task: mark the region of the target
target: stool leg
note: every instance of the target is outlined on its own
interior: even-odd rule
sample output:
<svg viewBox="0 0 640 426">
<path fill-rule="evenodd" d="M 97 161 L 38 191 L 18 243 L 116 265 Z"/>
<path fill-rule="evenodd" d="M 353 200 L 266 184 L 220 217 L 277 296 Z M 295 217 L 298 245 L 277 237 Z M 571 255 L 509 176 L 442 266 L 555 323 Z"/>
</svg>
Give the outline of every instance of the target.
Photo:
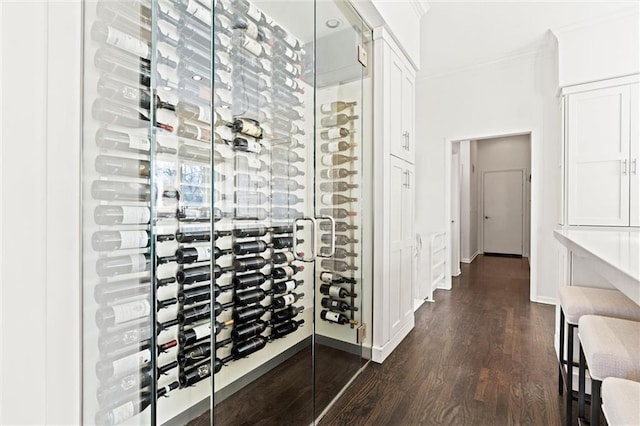
<svg viewBox="0 0 640 426">
<path fill-rule="evenodd" d="M 585 383 L 586 369 L 586 361 L 582 346 L 580 343 L 579 350 L 579 385 L 578 408 L 579 406 L 578 417 L 584 420 L 585 416 L 585 401 L 586 387 Z"/>
<path fill-rule="evenodd" d="M 564 385 L 563 373 L 564 369 L 564 348 L 565 340 L 564 336 L 565 330 L 565 316 L 562 308 L 561 307 L 560 316 L 559 343 L 559 366 L 558 389 L 559 393 L 561 396 L 563 395 Z"/>
<path fill-rule="evenodd" d="M 599 425 L 601 409 L 601 401 L 600 394 L 601 386 L 602 382 L 598 380 L 592 379 L 591 382 L 591 413 L 590 426 L 597 426 Z"/>
<path fill-rule="evenodd" d="M 566 425 L 570 426 L 574 425 L 572 415 L 573 393 L 572 389 L 573 371 L 573 350 L 574 332 L 575 326 L 568 323 L 567 357 L 567 384 L 566 391 L 567 389 L 566 400 Z"/>
</svg>

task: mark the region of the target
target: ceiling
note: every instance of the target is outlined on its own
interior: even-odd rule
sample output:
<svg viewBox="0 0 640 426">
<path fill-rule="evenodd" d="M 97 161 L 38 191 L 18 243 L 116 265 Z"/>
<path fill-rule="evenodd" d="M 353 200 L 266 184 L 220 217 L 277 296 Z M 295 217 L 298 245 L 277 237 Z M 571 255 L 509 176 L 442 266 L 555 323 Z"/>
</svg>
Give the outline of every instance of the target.
<svg viewBox="0 0 640 426">
<path fill-rule="evenodd" d="M 543 46 L 547 30 L 577 24 L 611 14 L 640 8 L 640 0 L 598 2 L 590 1 L 544 1 L 528 2 L 508 0 L 493 2 L 474 0 L 472 1 L 429 1 L 430 7 L 421 24 L 421 68 L 420 72 L 422 76 L 435 76 L 453 72 L 536 50 Z"/>
</svg>

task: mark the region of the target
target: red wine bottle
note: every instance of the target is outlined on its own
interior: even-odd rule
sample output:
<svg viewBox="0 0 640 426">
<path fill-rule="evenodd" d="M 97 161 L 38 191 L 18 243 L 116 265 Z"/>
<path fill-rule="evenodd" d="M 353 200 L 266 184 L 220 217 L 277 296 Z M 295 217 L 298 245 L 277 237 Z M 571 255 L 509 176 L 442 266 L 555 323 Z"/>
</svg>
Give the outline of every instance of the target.
<svg viewBox="0 0 640 426">
<path fill-rule="evenodd" d="M 335 244 L 338 245 L 345 245 L 358 243 L 359 241 L 358 239 L 354 239 L 350 238 L 345 235 L 336 235 L 335 238 Z M 327 244 L 331 244 L 332 238 L 332 234 L 322 234 L 321 239 L 322 243 Z"/>
<path fill-rule="evenodd" d="M 271 243 L 267 243 L 261 240 L 235 243 L 233 246 L 233 251 L 236 256 L 254 253 L 259 253 L 263 252 L 269 248 L 280 249 L 287 249 L 293 247 L 293 238 L 289 237 L 273 237 Z M 304 240 L 298 239 L 299 244 L 304 242 Z"/>
<path fill-rule="evenodd" d="M 288 278 L 305 269 L 303 265 L 289 265 L 286 266 L 275 268 L 271 271 L 272 278 L 277 279 L 281 279 Z"/>
<path fill-rule="evenodd" d="M 254 305 L 247 307 L 235 309 L 234 310 L 232 315 L 235 325 L 241 324 L 261 318 L 264 314 L 270 310 L 266 307 L 261 305 Z"/>
<path fill-rule="evenodd" d="M 151 139 L 148 135 L 142 136 L 129 133 L 100 128 L 96 132 L 95 140 L 97 146 L 103 149 L 117 150 L 119 151 L 149 154 L 151 150 Z M 177 154 L 177 149 L 165 147 L 156 142 L 153 150 L 154 154 Z"/>
<path fill-rule="evenodd" d="M 270 337 L 273 339 L 281 338 L 298 330 L 298 328 L 304 324 L 304 320 L 294 321 L 296 320 L 290 320 L 283 323 L 277 325 L 273 327 L 271 333 Z"/>
<path fill-rule="evenodd" d="M 207 281 L 211 279 L 212 269 L 216 279 L 224 274 L 233 270 L 233 268 L 228 267 L 222 268 L 217 265 L 213 265 L 213 269 L 210 265 L 188 268 L 180 268 L 176 274 L 177 281 L 181 284 L 191 284 L 193 283 Z"/>
<path fill-rule="evenodd" d="M 350 230 L 353 230 L 358 229 L 358 225 L 352 225 L 346 222 L 336 222 L 335 225 L 335 231 L 338 232 L 346 232 Z M 324 231 L 331 231 L 333 227 L 331 223 L 327 221 L 323 221 L 319 223 L 319 228 Z"/>
<path fill-rule="evenodd" d="M 264 348 L 269 341 L 269 337 L 260 336 L 256 336 L 256 337 L 240 342 L 233 347 L 231 351 L 231 355 L 236 359 L 240 359 L 248 356 Z"/>
<path fill-rule="evenodd" d="M 196 303 L 205 301 L 210 300 L 211 289 L 210 285 L 206 285 L 193 288 L 185 289 L 180 290 L 178 294 L 178 300 L 181 305 L 190 305 Z"/>
<path fill-rule="evenodd" d="M 110 327 L 121 324 L 148 316 L 151 311 L 151 305 L 148 299 L 140 299 L 129 302 L 102 307 L 97 310 L 95 318 L 96 324 L 99 328 L 103 328 Z M 177 303 L 177 298 L 171 298 L 158 302 L 158 308 L 164 308 Z"/>
<path fill-rule="evenodd" d="M 286 321 L 295 317 L 304 310 L 304 306 L 297 307 L 293 306 L 288 306 L 287 308 L 273 312 L 271 316 L 271 321 L 274 323 L 280 323 Z"/>
<path fill-rule="evenodd" d="M 133 107 L 116 103 L 106 99 L 99 98 L 94 101 L 92 108 L 92 114 L 93 118 L 107 124 L 111 124 L 131 128 L 149 128 L 150 119 Z M 155 121 L 154 125 L 169 132 L 173 132 L 173 126 Z"/>
<path fill-rule="evenodd" d="M 192 365 L 207 358 L 211 355 L 211 342 L 205 342 L 192 347 L 186 350 L 183 350 L 178 353 L 178 362 L 183 368 L 186 366 Z"/>
<path fill-rule="evenodd" d="M 356 284 L 356 279 L 342 276 L 334 272 L 321 272 L 320 277 L 321 281 L 328 283 L 339 284 L 343 283 L 352 284 Z"/>
<path fill-rule="evenodd" d="M 271 289 L 274 294 L 281 294 L 286 293 L 292 291 L 303 284 L 305 280 L 296 280 L 290 279 L 290 280 L 278 282 L 273 284 Z"/>
<path fill-rule="evenodd" d="M 152 197 L 151 186 L 147 184 L 128 182 L 124 182 L 100 180 L 94 180 L 91 186 L 91 193 L 94 199 L 108 201 L 150 201 Z M 178 197 L 177 191 L 173 190 L 164 190 L 161 195 L 163 198 L 174 199 Z"/>
<path fill-rule="evenodd" d="M 261 301 L 270 295 L 274 293 L 270 290 L 266 291 L 259 288 L 249 290 L 240 292 L 235 292 L 233 299 L 234 303 L 238 306 L 247 306 L 252 305 Z"/>
<path fill-rule="evenodd" d="M 96 395 L 98 401 L 101 406 L 107 405 L 109 402 L 117 400 L 124 394 L 139 390 L 148 387 L 153 379 L 153 371 L 149 366 L 145 366 L 140 372 L 136 372 L 110 380 L 104 384 L 102 384 L 97 388 Z M 165 375 L 171 370 L 178 366 L 178 361 L 173 361 L 158 368 L 158 376 Z"/>
<path fill-rule="evenodd" d="M 92 248 L 96 251 L 109 251 L 131 249 L 145 248 L 149 246 L 150 239 L 148 230 L 126 230 L 124 231 L 97 231 L 92 236 Z M 173 239 L 173 235 L 171 235 L 171 239 Z"/>
<path fill-rule="evenodd" d="M 300 294 L 293 293 L 289 293 L 275 298 L 273 298 L 271 306 L 275 309 L 279 309 L 284 308 L 291 305 L 304 297 L 304 293 L 298 293 Z"/>
<path fill-rule="evenodd" d="M 351 265 L 347 262 L 339 260 L 333 259 L 323 259 L 321 262 L 321 267 L 333 271 L 343 272 L 352 271 L 356 271 L 360 268 L 354 265 Z"/>
<path fill-rule="evenodd" d="M 321 319 L 330 322 L 341 324 L 350 324 L 354 325 L 358 324 L 358 321 L 349 319 L 347 316 L 342 313 L 332 312 L 333 311 L 322 310 L 320 314 Z"/>
<path fill-rule="evenodd" d="M 178 340 L 181 346 L 187 346 L 210 337 L 211 337 L 211 323 L 205 323 L 186 330 L 180 331 L 178 334 Z M 216 321 L 214 326 L 216 336 L 223 330 L 233 325 L 233 320 L 229 320 L 224 322 L 220 322 Z"/>
<path fill-rule="evenodd" d="M 231 333 L 231 338 L 236 342 L 248 339 L 259 335 L 267 329 L 271 324 L 269 321 L 256 320 L 256 321 L 244 324 L 241 324 L 233 329 Z"/>
<path fill-rule="evenodd" d="M 333 257 L 335 259 L 341 259 L 354 258 L 358 256 L 358 254 L 357 253 L 346 250 L 345 248 L 337 247 L 334 252 Z M 330 253 L 330 248 L 325 246 L 320 248 L 320 253 L 328 256 Z M 334 268 L 332 269 L 336 270 L 340 269 Z"/>
<path fill-rule="evenodd" d="M 111 257 L 107 257 L 101 258 L 96 261 L 96 271 L 98 276 L 103 277 L 111 277 L 126 274 L 148 271 L 150 268 L 150 258 L 149 254 L 134 254 L 130 255 Z"/>
<path fill-rule="evenodd" d="M 150 391 L 144 391 L 137 394 L 131 399 L 116 406 L 101 410 L 96 413 L 95 420 L 96 424 L 103 425 L 116 425 L 121 423 L 143 411 L 151 404 L 153 396 Z M 178 382 L 174 382 L 169 385 L 158 389 L 157 396 L 158 398 L 167 394 L 172 390 L 176 389 L 180 386 Z"/>
<path fill-rule="evenodd" d="M 132 86 L 121 82 L 112 78 L 108 75 L 104 75 L 99 79 L 97 90 L 100 95 L 106 98 L 122 102 L 130 103 L 148 111 L 150 110 L 152 105 L 158 109 L 163 108 L 171 111 L 175 111 L 176 106 L 164 101 L 156 94 L 152 97 L 147 89 Z"/>
<path fill-rule="evenodd" d="M 351 311 L 358 311 L 358 308 L 350 305 L 344 301 L 328 298 L 324 297 L 326 298 L 322 298 L 321 303 L 322 307 L 326 308 L 330 310 L 342 312 Z"/>
<path fill-rule="evenodd" d="M 272 189 L 280 191 L 294 191 L 300 189 L 305 189 L 304 185 L 299 184 L 296 180 L 283 178 L 274 177 L 272 180 Z"/>
<path fill-rule="evenodd" d="M 211 239 L 211 231 L 194 231 L 192 232 L 176 232 L 175 236 L 177 242 L 181 243 L 209 242 Z M 219 238 L 228 236 L 232 235 L 232 231 L 214 231 L 214 240 L 217 240 Z"/>
<path fill-rule="evenodd" d="M 184 309 L 178 312 L 177 317 L 180 324 L 184 326 L 201 320 L 210 318 L 211 306 L 209 302 L 205 304 L 196 306 L 188 309 Z M 233 307 L 233 303 L 220 304 L 219 302 L 214 302 L 214 312 L 216 317 L 225 310 L 229 308 Z"/>
<path fill-rule="evenodd" d="M 233 230 L 233 234 L 236 238 L 259 237 L 264 236 L 269 233 L 276 234 L 289 234 L 293 232 L 293 226 L 281 226 L 271 227 L 260 226 L 252 228 L 241 228 Z M 298 227 L 298 230 L 305 229 L 302 227 Z"/>
<path fill-rule="evenodd" d="M 211 247 L 183 247 L 178 249 L 175 254 L 177 264 L 187 264 L 207 261 L 211 260 Z M 214 246 L 213 253 L 214 260 L 222 256 L 232 253 L 232 250 L 222 250 Z"/>
<path fill-rule="evenodd" d="M 352 175 L 356 175 L 358 172 L 354 170 L 350 170 L 343 168 L 333 168 L 329 169 L 323 169 L 320 174 L 323 179 L 337 179 L 346 178 Z"/>
<path fill-rule="evenodd" d="M 353 297 L 357 297 L 357 294 L 348 292 L 346 289 L 333 285 L 328 284 L 324 283 L 326 284 L 321 284 L 320 289 L 321 294 L 339 298 Z"/>
<path fill-rule="evenodd" d="M 98 347 L 101 353 L 112 351 L 129 347 L 137 343 L 141 347 L 151 338 L 152 328 L 148 321 L 142 323 L 138 323 L 106 333 L 101 333 L 98 339 Z M 163 323 L 156 323 L 156 329 L 157 334 L 178 324 L 177 318 Z"/>
<path fill-rule="evenodd" d="M 325 216 L 332 216 L 333 218 L 342 219 L 353 216 L 357 216 L 357 211 L 351 211 L 341 208 L 337 209 L 333 208 L 321 208 L 320 211 L 320 215 Z"/>
</svg>

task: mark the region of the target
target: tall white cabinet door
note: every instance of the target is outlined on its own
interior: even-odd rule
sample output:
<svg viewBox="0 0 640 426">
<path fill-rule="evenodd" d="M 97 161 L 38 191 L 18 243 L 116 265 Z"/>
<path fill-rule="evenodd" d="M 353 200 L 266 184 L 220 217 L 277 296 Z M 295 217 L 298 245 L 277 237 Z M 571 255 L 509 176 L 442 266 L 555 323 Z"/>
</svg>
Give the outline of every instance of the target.
<svg viewBox="0 0 640 426">
<path fill-rule="evenodd" d="M 413 76 L 406 68 L 403 75 L 402 94 L 402 131 L 403 141 L 405 148 L 402 158 L 412 163 L 414 162 L 416 141 L 415 140 L 415 130 L 414 126 L 415 118 L 415 80 Z"/>
<path fill-rule="evenodd" d="M 403 225 L 406 227 L 404 220 L 403 186 L 405 178 L 405 169 L 402 161 L 394 157 L 390 157 L 390 193 L 388 209 L 389 225 L 389 278 L 388 282 L 391 290 L 387 301 L 389 333 L 388 336 L 394 336 L 404 324 L 403 320 L 405 311 L 402 288 L 404 284 L 405 274 L 403 270 L 405 266 L 403 260 L 405 243 L 404 238 Z"/>
<path fill-rule="evenodd" d="M 388 75 L 389 97 L 389 103 L 387 107 L 389 110 L 389 124 L 388 122 L 389 133 L 390 153 L 396 156 L 403 157 L 406 152 L 403 125 L 403 117 L 405 113 L 403 109 L 403 77 L 405 72 L 403 63 L 395 52 L 389 49 L 389 71 Z"/>
<path fill-rule="evenodd" d="M 630 226 L 640 227 L 640 84 L 635 84 L 630 87 L 631 94 L 630 123 Z"/>
<path fill-rule="evenodd" d="M 570 225 L 629 226 L 629 185 L 630 89 L 628 85 L 568 95 L 568 102 L 568 193 L 568 221 Z"/>
<path fill-rule="evenodd" d="M 414 311 L 413 306 L 414 262 L 415 264 L 414 249 L 415 240 L 414 223 L 414 166 L 403 162 L 403 181 L 402 186 L 399 190 L 402 195 L 402 209 L 401 213 L 402 227 L 402 273 L 400 289 L 401 293 L 401 307 L 402 317 L 406 320 L 407 316 L 412 316 Z"/>
</svg>

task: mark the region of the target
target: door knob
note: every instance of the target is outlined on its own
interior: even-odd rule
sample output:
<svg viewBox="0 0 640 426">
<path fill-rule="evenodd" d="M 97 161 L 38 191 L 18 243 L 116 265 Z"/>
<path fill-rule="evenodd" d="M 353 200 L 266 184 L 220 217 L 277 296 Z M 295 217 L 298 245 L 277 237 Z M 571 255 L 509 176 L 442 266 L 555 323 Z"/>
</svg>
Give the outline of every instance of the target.
<svg viewBox="0 0 640 426">
<path fill-rule="evenodd" d="M 487 219 L 491 218 L 488 216 L 483 217 L 486 219 Z"/>
</svg>

